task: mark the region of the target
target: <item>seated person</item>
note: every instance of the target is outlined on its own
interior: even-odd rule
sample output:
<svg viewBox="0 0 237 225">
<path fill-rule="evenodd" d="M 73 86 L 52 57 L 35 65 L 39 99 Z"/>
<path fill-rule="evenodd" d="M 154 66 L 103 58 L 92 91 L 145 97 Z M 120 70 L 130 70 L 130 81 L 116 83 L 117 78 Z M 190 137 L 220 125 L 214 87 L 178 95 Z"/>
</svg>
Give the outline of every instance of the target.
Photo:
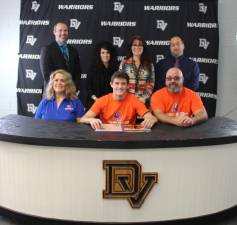
<svg viewBox="0 0 237 225">
<path fill-rule="evenodd" d="M 76 88 L 73 82 L 70 74 L 64 70 L 59 69 L 51 73 L 49 83 L 46 90 L 46 98 L 42 99 L 37 109 L 35 116 L 36 119 L 53 120 L 69 121 L 74 122 L 78 121 L 84 114 L 84 107 L 81 102 L 78 98 L 76 94 Z"/>
<path fill-rule="evenodd" d="M 129 93 L 128 92 L 129 76 L 125 73 L 117 71 L 112 75 L 110 84 L 113 90 L 113 92 L 104 96 L 103 96 L 96 101 L 89 110 L 80 120 L 81 123 L 86 123 L 90 124 L 93 129 L 99 129 L 103 123 L 114 123 L 135 124 L 136 119 L 137 115 L 141 116 L 144 119 L 141 124 L 146 128 L 150 128 L 158 121 L 149 111 L 141 101 L 139 101 L 137 97 Z M 96 118 L 96 116 L 100 116 L 100 119 Z"/>
<path fill-rule="evenodd" d="M 172 124 L 181 127 L 188 127 L 202 122 L 207 120 L 208 116 L 200 97 L 193 91 L 183 86 L 183 82 L 184 80 L 182 72 L 179 68 L 173 67 L 168 70 L 166 74 L 166 87 L 159 90 L 154 93 L 151 98 L 151 107 L 154 114 L 160 122 Z"/>
</svg>

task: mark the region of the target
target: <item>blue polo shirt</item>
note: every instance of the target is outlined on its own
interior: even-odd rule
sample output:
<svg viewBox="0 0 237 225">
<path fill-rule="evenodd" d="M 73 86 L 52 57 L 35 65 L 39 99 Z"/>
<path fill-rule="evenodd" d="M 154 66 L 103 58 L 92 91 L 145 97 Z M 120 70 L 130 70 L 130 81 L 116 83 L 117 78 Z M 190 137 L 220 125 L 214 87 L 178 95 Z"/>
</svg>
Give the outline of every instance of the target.
<svg viewBox="0 0 237 225">
<path fill-rule="evenodd" d="M 64 99 L 58 107 L 57 106 L 55 98 L 49 99 L 51 100 L 45 99 L 41 100 L 41 101 L 37 109 L 35 116 L 36 119 L 50 120 L 59 121 L 57 120 L 64 121 L 76 122 L 76 118 L 81 117 L 84 115 L 85 111 L 84 112 L 84 107 L 79 99 L 67 100 L 69 99 Z"/>
</svg>

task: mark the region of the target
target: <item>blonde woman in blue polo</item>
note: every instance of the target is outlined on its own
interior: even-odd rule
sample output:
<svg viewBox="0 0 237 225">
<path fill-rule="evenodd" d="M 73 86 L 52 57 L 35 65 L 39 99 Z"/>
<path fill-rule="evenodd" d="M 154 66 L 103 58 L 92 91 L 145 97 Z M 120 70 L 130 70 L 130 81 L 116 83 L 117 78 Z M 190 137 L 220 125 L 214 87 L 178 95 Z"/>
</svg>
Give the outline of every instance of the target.
<svg viewBox="0 0 237 225">
<path fill-rule="evenodd" d="M 78 122 L 84 114 L 84 107 L 81 102 L 78 98 L 76 94 L 76 88 L 73 82 L 70 74 L 64 70 L 57 70 L 52 72 L 50 76 L 50 80 L 46 92 L 46 98 L 42 99 L 37 109 L 35 116 L 36 119 L 63 121 Z"/>
</svg>

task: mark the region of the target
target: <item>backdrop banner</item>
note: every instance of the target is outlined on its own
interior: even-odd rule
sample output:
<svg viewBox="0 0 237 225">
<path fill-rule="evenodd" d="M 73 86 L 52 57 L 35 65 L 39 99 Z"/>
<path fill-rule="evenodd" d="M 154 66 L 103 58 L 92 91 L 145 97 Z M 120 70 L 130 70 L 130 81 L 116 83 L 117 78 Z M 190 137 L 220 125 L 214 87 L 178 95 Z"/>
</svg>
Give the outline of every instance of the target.
<svg viewBox="0 0 237 225">
<path fill-rule="evenodd" d="M 42 0 L 21 0 L 20 28 L 20 38 L 18 76 L 17 88 L 18 110 L 18 114 L 30 116 L 33 116 L 42 97 L 43 80 L 39 65 L 40 53 L 41 48 L 54 40 L 53 29 L 54 24 L 60 20 L 66 21 L 69 25 L 69 36 L 68 43 L 77 48 L 80 56 L 82 71 L 80 82 L 80 98 L 85 105 L 87 97 L 86 82 L 88 69 L 96 43 L 103 40 L 110 41 L 117 49 L 119 62 L 123 59 L 126 53 L 129 40 L 134 35 L 141 35 L 147 43 L 150 55 L 154 64 L 165 57 L 169 52 L 169 41 L 172 36 L 177 35 L 181 36 L 184 40 L 185 46 L 185 54 L 198 63 L 200 68 L 200 86 L 198 92 L 204 103 L 210 117 L 215 116 L 217 95 L 217 75 L 219 34 L 218 27 L 218 0 L 201 1 L 195 0 L 135 0 L 122 0 L 118 1 L 106 0 L 52 0 L 48 1 Z"/>
</svg>

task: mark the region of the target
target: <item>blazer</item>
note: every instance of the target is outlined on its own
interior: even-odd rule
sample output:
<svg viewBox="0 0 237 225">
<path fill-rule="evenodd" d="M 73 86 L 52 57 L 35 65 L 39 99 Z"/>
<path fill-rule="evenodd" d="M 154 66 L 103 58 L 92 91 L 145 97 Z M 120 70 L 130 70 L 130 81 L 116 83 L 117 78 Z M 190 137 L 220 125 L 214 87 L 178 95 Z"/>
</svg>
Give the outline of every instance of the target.
<svg viewBox="0 0 237 225">
<path fill-rule="evenodd" d="M 72 78 L 76 86 L 77 91 L 79 88 L 81 69 L 79 56 L 76 48 L 72 47 L 71 45 L 67 45 L 69 53 L 69 65 L 67 66 L 64 58 L 59 46 L 56 41 L 55 41 L 50 44 L 42 48 L 40 54 L 40 67 L 41 71 L 44 81 L 44 86 L 46 86 L 49 80 L 50 74 L 54 71 L 58 69 L 63 69 L 69 72 L 72 76 Z"/>
</svg>

